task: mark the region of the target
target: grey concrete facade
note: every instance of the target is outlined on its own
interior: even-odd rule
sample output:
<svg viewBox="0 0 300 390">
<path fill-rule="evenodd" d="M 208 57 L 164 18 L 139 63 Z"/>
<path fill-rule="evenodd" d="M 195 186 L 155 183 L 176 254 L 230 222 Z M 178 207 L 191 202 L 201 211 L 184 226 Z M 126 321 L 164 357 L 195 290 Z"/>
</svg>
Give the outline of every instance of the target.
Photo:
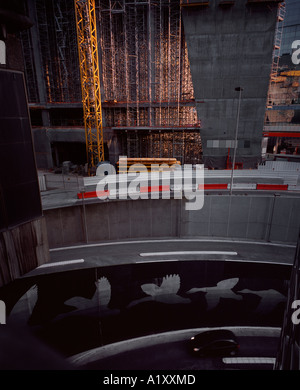
<svg viewBox="0 0 300 390">
<path fill-rule="evenodd" d="M 300 198 L 282 195 L 276 197 L 272 194 L 248 195 L 243 194 L 231 196 L 210 194 L 205 197 L 204 206 L 200 211 L 185 211 L 185 199 L 181 200 L 139 200 L 92 202 L 85 201 L 84 207 L 81 201 L 75 206 L 57 208 L 44 210 L 46 221 L 50 248 L 60 247 L 82 243 L 125 239 L 175 237 L 224 237 L 229 238 L 288 243 L 296 243 L 299 231 L 300 209 Z"/>
<path fill-rule="evenodd" d="M 241 101 L 238 132 L 238 146 L 236 162 L 242 162 L 244 168 L 255 167 L 261 156 L 261 143 L 266 103 L 272 59 L 274 35 L 276 24 L 278 3 L 268 2 L 247 4 L 247 0 L 236 0 L 232 6 L 221 7 L 218 0 L 211 0 L 208 7 L 203 6 L 183 7 L 183 19 L 195 94 L 198 115 L 202 126 L 201 133 L 204 161 L 207 166 L 225 167 L 230 144 L 225 141 L 235 140 L 239 92 L 235 91 L 235 87 L 242 87 Z M 230 148 L 230 157 L 234 153 Z"/>
</svg>

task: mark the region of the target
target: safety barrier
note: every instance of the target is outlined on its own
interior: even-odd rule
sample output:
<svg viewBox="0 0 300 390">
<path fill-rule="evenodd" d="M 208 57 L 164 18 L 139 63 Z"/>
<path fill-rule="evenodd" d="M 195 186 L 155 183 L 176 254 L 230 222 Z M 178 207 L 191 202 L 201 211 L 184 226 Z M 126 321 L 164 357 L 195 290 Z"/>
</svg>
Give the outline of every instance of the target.
<svg viewBox="0 0 300 390">
<path fill-rule="evenodd" d="M 157 192 L 170 191 L 170 186 L 166 185 L 162 185 L 160 186 L 146 186 L 140 187 L 140 192 L 142 193 Z"/>
<path fill-rule="evenodd" d="M 103 196 L 107 195 L 108 196 L 110 195 L 110 191 L 106 190 L 108 191 L 98 191 L 98 193 L 95 191 L 83 192 L 77 194 L 78 199 L 80 199 L 85 198 L 83 199 L 95 198 L 99 196 Z"/>
<path fill-rule="evenodd" d="M 226 183 L 218 184 L 220 183 L 213 184 L 215 183 L 211 183 L 209 184 L 200 184 L 198 185 L 198 189 L 210 190 L 219 189 L 228 189 L 228 184 Z"/>
<path fill-rule="evenodd" d="M 282 184 L 254 184 L 251 188 L 247 186 L 247 182 L 244 189 L 243 184 L 239 182 L 235 189 L 261 190 L 274 191 L 288 191 L 288 185 Z M 204 190 L 230 190 L 230 184 L 226 183 L 209 183 L 207 184 L 199 184 L 198 187 L 199 190 L 203 189 Z M 168 185 L 161 185 L 157 186 L 144 186 L 140 187 L 140 193 L 147 193 L 169 191 L 173 188 Z M 84 196 L 84 199 L 94 198 L 104 196 L 108 196 L 112 193 L 108 190 L 104 191 L 98 191 L 98 193 L 95 191 L 90 191 L 82 193 L 77 193 L 78 199 L 82 199 Z"/>
<path fill-rule="evenodd" d="M 259 190 L 266 190 L 283 191 L 288 190 L 288 185 L 286 184 L 281 184 L 283 185 L 277 184 L 257 184 L 256 189 Z"/>
</svg>

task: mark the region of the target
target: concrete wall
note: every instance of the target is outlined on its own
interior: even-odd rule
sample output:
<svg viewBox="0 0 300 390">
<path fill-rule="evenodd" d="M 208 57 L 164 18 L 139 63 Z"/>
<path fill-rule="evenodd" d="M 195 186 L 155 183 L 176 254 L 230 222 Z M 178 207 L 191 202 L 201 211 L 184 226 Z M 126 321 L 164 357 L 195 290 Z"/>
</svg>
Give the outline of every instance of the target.
<svg viewBox="0 0 300 390">
<path fill-rule="evenodd" d="M 185 211 L 185 200 L 136 200 L 89 203 L 85 200 L 85 214 L 82 203 L 76 206 L 46 210 L 44 212 L 46 220 L 50 248 L 72 245 L 78 243 L 137 238 L 178 237 L 194 237 L 198 236 L 211 237 L 225 237 L 276 242 L 296 243 L 299 231 L 300 211 L 300 199 L 283 195 L 277 196 L 264 194 L 252 195 L 212 195 L 205 195 L 204 207 L 197 211 Z M 84 215 L 86 215 L 86 229 L 85 231 Z"/>
<path fill-rule="evenodd" d="M 183 21 L 188 50 L 198 115 L 202 125 L 201 133 L 205 165 L 225 167 L 228 150 L 224 140 L 234 140 L 235 134 L 239 92 L 235 92 L 235 87 L 243 87 L 238 135 L 239 145 L 237 156 L 237 162 L 243 162 L 245 167 L 254 167 L 261 156 L 261 142 L 267 94 L 271 67 L 274 35 L 276 23 L 277 7 L 275 3 L 249 5 L 246 0 L 237 0 L 233 6 L 227 7 L 221 7 L 218 0 L 211 0 L 208 7 L 183 7 Z M 218 146 L 212 147 L 210 140 L 221 141 Z M 250 141 L 250 147 L 244 147 L 244 140 Z"/>
<path fill-rule="evenodd" d="M 49 138 L 45 129 L 33 129 L 32 134 L 33 132 L 33 138 L 35 151 L 36 161 L 37 167 L 40 169 L 46 169 L 53 168 L 53 161 L 52 157 L 51 144 Z"/>
<path fill-rule="evenodd" d="M 33 221 L 22 224 L 12 229 L 5 230 L 0 233 L 0 287 L 16 279 L 40 265 L 49 261 L 49 251 L 45 219 L 43 217 Z"/>
<path fill-rule="evenodd" d="M 147 335 L 170 331 L 211 326 L 263 326 L 281 327 L 287 296 L 287 288 L 291 269 L 291 265 L 220 261 L 207 261 L 183 261 L 117 265 L 60 272 L 22 278 L 5 290 L 0 291 L 0 297 L 7 305 L 7 324 L 18 329 L 28 328 L 44 342 L 64 355 L 68 356 L 114 342 Z"/>
</svg>

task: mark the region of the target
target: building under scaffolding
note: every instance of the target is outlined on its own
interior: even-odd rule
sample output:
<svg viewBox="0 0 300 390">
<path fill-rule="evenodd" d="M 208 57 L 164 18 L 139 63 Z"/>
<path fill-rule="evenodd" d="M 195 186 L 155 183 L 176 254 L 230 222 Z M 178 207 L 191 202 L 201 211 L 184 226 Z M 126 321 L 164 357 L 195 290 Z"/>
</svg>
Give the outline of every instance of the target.
<svg viewBox="0 0 300 390">
<path fill-rule="evenodd" d="M 121 154 L 130 157 L 175 157 L 182 163 L 200 163 L 202 153 L 200 131 L 200 122 L 197 115 L 193 88 L 179 0 L 96 0 L 96 10 L 100 69 L 102 86 L 101 91 L 106 159 L 115 164 Z M 40 168 L 48 168 L 59 165 L 65 160 L 71 160 L 75 163 L 81 163 L 79 155 L 84 150 L 77 145 L 85 142 L 84 133 L 74 5 L 70 0 L 28 0 L 28 13 L 35 25 L 29 30 L 24 31 L 21 35 L 24 57 L 24 64 L 37 157 L 37 163 Z M 75 148 L 76 142 L 79 160 L 70 150 Z"/>
</svg>

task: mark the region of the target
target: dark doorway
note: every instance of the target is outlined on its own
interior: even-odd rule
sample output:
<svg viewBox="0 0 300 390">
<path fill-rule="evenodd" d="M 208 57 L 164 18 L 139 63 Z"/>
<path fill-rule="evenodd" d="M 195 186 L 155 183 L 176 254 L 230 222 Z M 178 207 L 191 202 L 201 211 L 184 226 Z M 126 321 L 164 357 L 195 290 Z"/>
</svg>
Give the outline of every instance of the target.
<svg viewBox="0 0 300 390">
<path fill-rule="evenodd" d="M 79 165 L 83 165 L 87 162 L 86 151 L 86 147 L 85 143 L 77 142 L 52 142 L 52 154 L 53 162 L 55 167 L 60 167 L 64 161 L 70 161 L 74 164 Z M 104 143 L 104 150 L 105 160 L 109 162 L 109 152 L 108 148 L 107 143 Z"/>
<path fill-rule="evenodd" d="M 80 165 L 84 165 L 86 162 L 86 147 L 85 143 L 77 142 L 53 142 L 52 145 L 52 152 L 53 162 L 56 167 L 61 166 L 64 161 L 70 161 L 74 164 Z"/>
</svg>

